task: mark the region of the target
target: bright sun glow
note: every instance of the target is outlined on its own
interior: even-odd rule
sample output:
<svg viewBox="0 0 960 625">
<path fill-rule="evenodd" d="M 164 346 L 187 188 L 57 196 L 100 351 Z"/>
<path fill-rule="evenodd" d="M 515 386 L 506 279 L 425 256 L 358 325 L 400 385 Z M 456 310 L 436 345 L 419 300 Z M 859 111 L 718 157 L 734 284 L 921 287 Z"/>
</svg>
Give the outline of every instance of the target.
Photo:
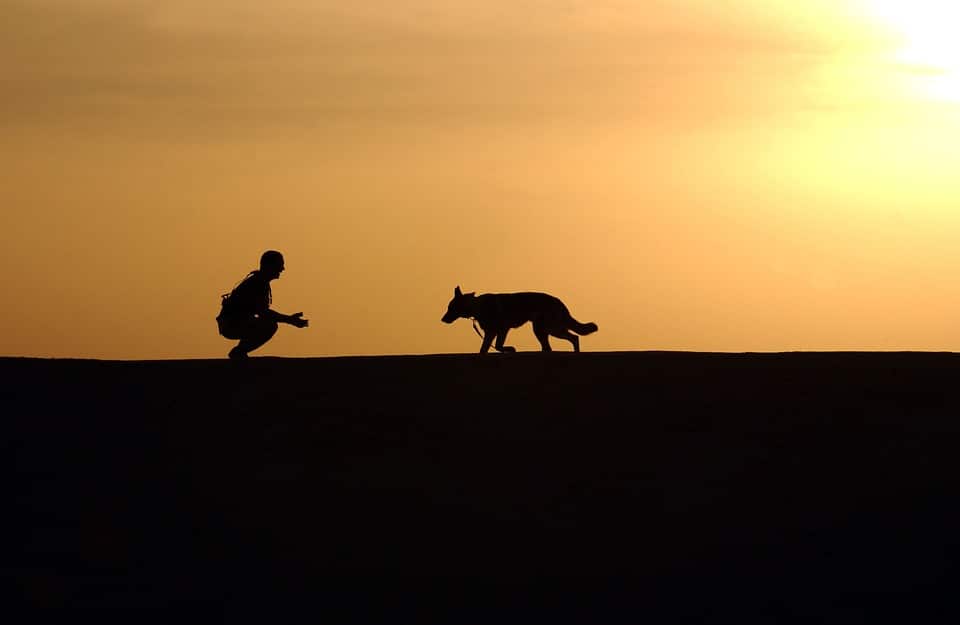
<svg viewBox="0 0 960 625">
<path fill-rule="evenodd" d="M 960 0 L 868 0 L 871 11 L 895 32 L 901 43 L 895 59 L 900 63 L 909 66 L 916 76 L 921 90 L 932 98 L 960 101 L 960 38 L 957 34 L 957 29 L 960 24 Z"/>
</svg>

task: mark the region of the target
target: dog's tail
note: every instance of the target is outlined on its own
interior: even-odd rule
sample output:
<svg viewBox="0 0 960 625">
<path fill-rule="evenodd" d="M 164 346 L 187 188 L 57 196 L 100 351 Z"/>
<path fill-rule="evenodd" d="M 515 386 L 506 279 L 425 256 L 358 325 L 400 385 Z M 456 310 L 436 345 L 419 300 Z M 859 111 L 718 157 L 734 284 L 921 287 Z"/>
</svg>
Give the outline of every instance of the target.
<svg viewBox="0 0 960 625">
<path fill-rule="evenodd" d="M 575 333 L 582 336 L 596 332 L 598 328 L 597 324 L 592 322 L 586 323 L 580 323 L 571 316 L 570 318 L 571 324 L 571 330 Z"/>
</svg>

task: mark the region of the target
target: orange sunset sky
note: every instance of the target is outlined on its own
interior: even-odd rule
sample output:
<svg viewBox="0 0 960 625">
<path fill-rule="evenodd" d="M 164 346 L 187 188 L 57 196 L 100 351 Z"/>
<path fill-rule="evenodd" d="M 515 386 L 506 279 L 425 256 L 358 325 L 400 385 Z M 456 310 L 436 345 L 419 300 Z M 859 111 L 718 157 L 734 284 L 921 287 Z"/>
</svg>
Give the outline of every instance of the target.
<svg viewBox="0 0 960 625">
<path fill-rule="evenodd" d="M 927 0 L 380 0 L 6 0 L 0 22 L 0 172 L 1 355 L 132 359 L 223 357 L 231 345 L 215 331 L 219 300 L 271 247 L 285 253 L 287 270 L 273 285 L 275 309 L 304 312 L 312 326 L 302 331 L 283 325 L 273 341 L 254 354 L 296 356 L 477 351 L 480 341 L 465 319 L 449 327 L 439 322 L 455 285 L 477 292 L 540 290 L 562 297 L 578 320 L 598 322 L 601 331 L 581 340 L 587 351 L 665 349 L 722 351 L 960 349 L 960 65 L 960 4 Z M 539 348 L 528 326 L 510 334 L 519 350 Z"/>
</svg>

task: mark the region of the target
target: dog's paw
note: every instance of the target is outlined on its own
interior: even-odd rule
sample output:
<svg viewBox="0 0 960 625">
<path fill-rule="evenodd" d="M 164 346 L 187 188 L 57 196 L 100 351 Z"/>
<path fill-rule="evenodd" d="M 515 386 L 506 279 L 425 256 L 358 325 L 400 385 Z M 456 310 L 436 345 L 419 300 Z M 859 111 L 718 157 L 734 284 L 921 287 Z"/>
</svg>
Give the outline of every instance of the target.
<svg viewBox="0 0 960 625">
<path fill-rule="evenodd" d="M 512 353 L 516 352 L 516 349 L 512 346 L 504 346 L 500 351 L 504 353 Z"/>
</svg>

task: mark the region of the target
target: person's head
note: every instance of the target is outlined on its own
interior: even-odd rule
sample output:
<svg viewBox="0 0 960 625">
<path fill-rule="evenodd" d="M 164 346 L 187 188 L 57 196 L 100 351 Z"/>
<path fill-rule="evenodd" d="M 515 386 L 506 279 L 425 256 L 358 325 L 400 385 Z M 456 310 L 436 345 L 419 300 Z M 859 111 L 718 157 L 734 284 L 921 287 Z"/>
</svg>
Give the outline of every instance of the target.
<svg viewBox="0 0 960 625">
<path fill-rule="evenodd" d="M 268 250 L 261 255 L 260 262 L 260 272 L 264 274 L 270 279 L 278 278 L 280 274 L 284 269 L 284 259 L 280 252 L 273 250 Z"/>
</svg>

